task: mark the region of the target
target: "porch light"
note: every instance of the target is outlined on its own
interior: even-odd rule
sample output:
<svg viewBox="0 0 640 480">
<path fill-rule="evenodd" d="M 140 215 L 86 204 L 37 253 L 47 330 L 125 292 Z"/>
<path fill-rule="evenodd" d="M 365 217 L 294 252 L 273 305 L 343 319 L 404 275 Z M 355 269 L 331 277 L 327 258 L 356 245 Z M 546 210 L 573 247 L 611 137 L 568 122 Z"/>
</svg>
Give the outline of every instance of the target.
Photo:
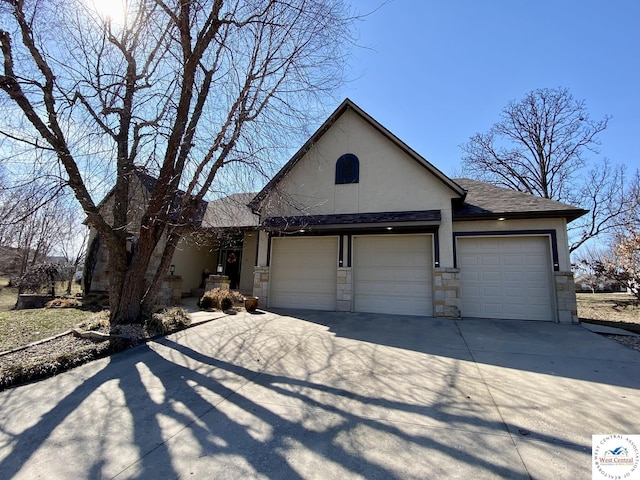
<svg viewBox="0 0 640 480">
<path fill-rule="evenodd" d="M 175 266 L 173 263 L 171 266 L 170 264 L 169 272 L 170 270 L 170 275 L 173 276 L 175 271 Z"/>
<path fill-rule="evenodd" d="M 223 270 L 223 268 L 221 264 L 218 265 L 216 270 L 217 274 L 222 274 Z"/>
</svg>

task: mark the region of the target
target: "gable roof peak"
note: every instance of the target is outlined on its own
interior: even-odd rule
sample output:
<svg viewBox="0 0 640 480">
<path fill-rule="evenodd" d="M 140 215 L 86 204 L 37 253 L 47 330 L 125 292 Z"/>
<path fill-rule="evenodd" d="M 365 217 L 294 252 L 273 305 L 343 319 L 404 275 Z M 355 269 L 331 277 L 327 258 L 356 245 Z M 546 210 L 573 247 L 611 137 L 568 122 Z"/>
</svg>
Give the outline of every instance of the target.
<svg viewBox="0 0 640 480">
<path fill-rule="evenodd" d="M 276 185 L 304 156 L 345 112 L 350 109 L 359 116 L 373 128 L 393 143 L 415 161 L 425 168 L 462 199 L 466 193 L 463 188 L 420 155 L 357 105 L 357 104 L 347 97 L 310 137 L 303 145 L 257 195 L 249 204 L 252 209 L 256 210 L 260 202 Z"/>
</svg>

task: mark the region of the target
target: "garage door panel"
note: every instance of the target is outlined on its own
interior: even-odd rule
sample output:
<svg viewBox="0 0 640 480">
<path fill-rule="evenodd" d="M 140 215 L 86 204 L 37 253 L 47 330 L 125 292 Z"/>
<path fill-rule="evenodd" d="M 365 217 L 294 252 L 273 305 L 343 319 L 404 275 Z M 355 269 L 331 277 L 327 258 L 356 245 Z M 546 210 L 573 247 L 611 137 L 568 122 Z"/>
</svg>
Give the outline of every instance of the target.
<svg viewBox="0 0 640 480">
<path fill-rule="evenodd" d="M 359 236 L 354 238 L 354 310 L 364 312 L 388 313 L 432 316 L 432 268 L 431 237 L 426 235 L 385 235 L 383 236 Z"/>
<path fill-rule="evenodd" d="M 298 308 L 324 310 L 335 310 L 336 306 L 337 261 L 338 241 L 337 237 L 303 237 L 301 238 L 274 238 L 272 244 L 272 255 L 270 281 L 269 305 L 273 307 L 288 308 Z"/>
<path fill-rule="evenodd" d="M 492 255 L 488 254 L 484 256 L 479 258 L 479 262 L 476 263 L 481 264 L 485 266 L 496 266 L 496 267 L 500 265 L 500 258 L 496 255 Z"/>
<path fill-rule="evenodd" d="M 504 261 L 502 265 L 506 267 L 516 267 L 521 268 L 523 264 L 527 263 L 526 259 L 521 255 L 505 255 L 504 257 Z"/>
<path fill-rule="evenodd" d="M 482 288 L 482 293 L 484 296 L 488 296 L 492 297 L 499 296 L 501 292 L 500 288 L 496 287 L 486 287 Z"/>
<path fill-rule="evenodd" d="M 501 237 L 459 238 L 457 245 L 461 281 L 462 315 L 469 317 L 542 320 L 553 320 L 552 306 L 551 270 L 548 241 L 546 237 L 524 237 Z"/>
<path fill-rule="evenodd" d="M 479 280 L 480 278 L 480 272 L 476 271 L 471 271 L 467 270 L 463 272 L 461 270 L 460 276 L 461 278 L 470 282 L 475 282 Z"/>
<path fill-rule="evenodd" d="M 547 272 L 523 272 L 522 278 L 528 283 L 532 283 L 537 282 L 541 284 L 548 284 L 549 277 Z"/>
<path fill-rule="evenodd" d="M 528 290 L 526 288 L 515 286 L 509 286 L 504 291 L 499 289 L 497 291 L 498 293 L 503 292 L 506 294 L 503 298 L 503 303 L 522 304 L 526 299 L 526 294 Z"/>
<path fill-rule="evenodd" d="M 504 276 L 503 277 L 506 281 L 511 282 L 521 282 L 523 279 L 523 275 L 518 272 L 504 272 Z"/>
</svg>

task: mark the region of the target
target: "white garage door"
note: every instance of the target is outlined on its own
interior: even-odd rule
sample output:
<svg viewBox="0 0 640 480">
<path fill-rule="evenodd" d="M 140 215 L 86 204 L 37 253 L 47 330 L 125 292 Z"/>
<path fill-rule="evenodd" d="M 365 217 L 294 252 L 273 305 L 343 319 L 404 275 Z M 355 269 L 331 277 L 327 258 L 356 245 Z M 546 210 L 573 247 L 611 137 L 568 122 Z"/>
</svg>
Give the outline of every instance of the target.
<svg viewBox="0 0 640 480">
<path fill-rule="evenodd" d="M 336 310 L 338 241 L 337 237 L 307 237 L 305 238 L 273 238 L 272 243 L 270 278 L 269 305 L 273 307 L 298 308 L 324 310 Z"/>
<path fill-rule="evenodd" d="M 354 290 L 354 311 L 366 312 L 433 316 L 432 297 L 432 285 L 433 271 L 431 235 L 379 235 L 379 236 L 355 236 L 353 248 L 354 254 L 353 272 Z"/>
<path fill-rule="evenodd" d="M 483 238 L 459 238 L 457 244 L 458 266 L 460 270 L 462 306 L 462 316 L 467 317 L 553 321 L 554 317 L 552 312 L 551 287 L 552 276 L 549 255 L 549 241 L 547 237 L 487 237 Z"/>
</svg>

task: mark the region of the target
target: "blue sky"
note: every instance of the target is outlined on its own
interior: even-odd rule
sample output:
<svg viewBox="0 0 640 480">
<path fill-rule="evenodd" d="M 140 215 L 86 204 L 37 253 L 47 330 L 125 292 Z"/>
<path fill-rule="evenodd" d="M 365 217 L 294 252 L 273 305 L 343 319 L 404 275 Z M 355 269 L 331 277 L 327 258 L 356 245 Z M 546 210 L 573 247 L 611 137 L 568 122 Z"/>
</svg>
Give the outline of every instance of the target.
<svg viewBox="0 0 640 480">
<path fill-rule="evenodd" d="M 351 79 L 341 92 L 342 97 L 348 97 L 447 175 L 457 174 L 462 154 L 459 145 L 466 142 L 474 133 L 487 131 L 498 119 L 501 110 L 511 100 L 517 100 L 533 89 L 567 87 L 576 99 L 585 100 L 588 112 L 594 120 L 608 114 L 613 117 L 601 138 L 600 155 L 634 170 L 640 168 L 640 30 L 640 0 L 526 0 L 458 0 L 446 1 L 392 0 L 358 23 L 359 35 L 358 44 L 369 48 L 354 48 L 349 73 Z M 381 3 L 374 0 L 353 0 L 352 4 L 359 13 L 370 11 Z"/>
</svg>

